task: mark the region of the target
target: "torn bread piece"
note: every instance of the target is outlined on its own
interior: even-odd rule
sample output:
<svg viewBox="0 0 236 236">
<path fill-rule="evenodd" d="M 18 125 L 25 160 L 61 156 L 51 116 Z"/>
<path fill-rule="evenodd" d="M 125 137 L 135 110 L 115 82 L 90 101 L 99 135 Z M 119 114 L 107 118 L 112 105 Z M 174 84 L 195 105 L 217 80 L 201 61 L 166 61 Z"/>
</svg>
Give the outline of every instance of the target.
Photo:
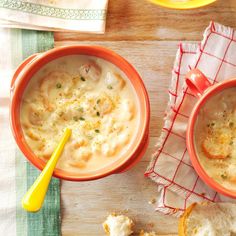
<svg viewBox="0 0 236 236">
<path fill-rule="evenodd" d="M 103 224 L 103 227 L 107 235 L 112 236 L 128 236 L 132 234 L 133 232 L 133 228 L 134 224 L 132 220 L 128 217 L 123 215 L 119 215 L 114 213 L 110 215 L 109 215 L 106 220 Z"/>
<path fill-rule="evenodd" d="M 204 202 L 202 203 L 195 203 L 189 206 L 183 215 L 180 219 L 179 224 L 179 236 L 231 236 L 236 235 L 236 203 L 228 203 L 224 202 L 220 203 Z"/>
</svg>

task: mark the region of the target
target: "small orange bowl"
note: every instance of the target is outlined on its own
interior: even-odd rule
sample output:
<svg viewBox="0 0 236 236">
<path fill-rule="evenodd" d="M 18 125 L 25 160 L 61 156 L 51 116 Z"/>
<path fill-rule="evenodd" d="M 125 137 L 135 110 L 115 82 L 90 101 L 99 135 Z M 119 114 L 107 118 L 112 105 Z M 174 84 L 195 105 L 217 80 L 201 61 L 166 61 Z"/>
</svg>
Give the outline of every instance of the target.
<svg viewBox="0 0 236 236">
<path fill-rule="evenodd" d="M 214 85 L 211 84 L 202 72 L 197 69 L 192 69 L 186 76 L 186 82 L 190 90 L 198 99 L 198 100 L 193 109 L 189 118 L 187 130 L 186 135 L 186 142 L 189 155 L 193 166 L 197 173 L 200 177 L 205 183 L 216 191 L 224 195 L 229 197 L 236 198 L 236 191 L 231 190 L 225 187 L 209 176 L 204 168 L 201 164 L 198 157 L 195 145 L 194 138 L 196 134 L 195 131 L 195 126 L 199 112 L 203 106 L 208 100 L 210 98 L 220 92 L 226 89 L 236 87 L 236 79 L 231 79 L 220 82 Z"/>
<path fill-rule="evenodd" d="M 43 169 L 46 163 L 35 155 L 32 149 L 30 149 L 25 140 L 21 126 L 20 119 L 20 115 L 21 99 L 29 82 L 35 73 L 46 64 L 61 57 L 72 55 L 86 55 L 101 58 L 117 66 L 127 77 L 133 86 L 138 98 L 140 117 L 139 127 L 137 127 L 138 131 L 132 146 L 127 151 L 126 155 L 123 156 L 110 165 L 93 172 L 82 174 L 71 173 L 60 169 L 55 169 L 54 176 L 63 179 L 73 181 L 85 181 L 97 179 L 113 174 L 125 171 L 132 167 L 137 162 L 138 162 L 143 155 L 148 145 L 150 114 L 150 107 L 148 94 L 141 78 L 132 65 L 130 64 L 122 57 L 110 50 L 99 46 L 81 46 L 77 45 L 75 46 L 68 46 L 56 48 L 43 53 L 33 55 L 26 59 L 17 69 L 13 77 L 11 84 L 10 118 L 11 127 L 15 139 L 18 146 L 27 159 L 36 167 L 41 170 Z"/>
</svg>

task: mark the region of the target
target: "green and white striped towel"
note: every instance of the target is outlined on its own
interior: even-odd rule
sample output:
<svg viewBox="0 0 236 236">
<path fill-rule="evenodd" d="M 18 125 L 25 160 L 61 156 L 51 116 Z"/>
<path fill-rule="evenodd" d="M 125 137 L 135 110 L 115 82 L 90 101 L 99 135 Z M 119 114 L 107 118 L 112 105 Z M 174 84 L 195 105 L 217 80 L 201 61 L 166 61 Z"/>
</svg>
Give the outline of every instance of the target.
<svg viewBox="0 0 236 236">
<path fill-rule="evenodd" d="M 95 33 L 104 33 L 105 31 L 106 16 L 108 0 L 39 0 L 0 0 L 0 26 L 10 28 L 19 28 L 39 30 L 60 31 L 77 31 Z"/>
<path fill-rule="evenodd" d="M 53 33 L 36 31 L 0 29 L 0 49 L 1 54 L 0 59 L 0 142 L 0 235 L 9 236 L 56 236 L 60 235 L 60 183 L 58 179 L 52 179 L 43 207 L 38 213 L 26 213 L 21 206 L 21 200 L 23 196 L 40 172 L 28 163 L 15 144 L 9 125 L 9 110 L 8 108 L 10 99 L 9 94 L 9 86 L 12 75 L 15 69 L 23 59 L 34 53 L 44 51 L 53 47 Z"/>
</svg>

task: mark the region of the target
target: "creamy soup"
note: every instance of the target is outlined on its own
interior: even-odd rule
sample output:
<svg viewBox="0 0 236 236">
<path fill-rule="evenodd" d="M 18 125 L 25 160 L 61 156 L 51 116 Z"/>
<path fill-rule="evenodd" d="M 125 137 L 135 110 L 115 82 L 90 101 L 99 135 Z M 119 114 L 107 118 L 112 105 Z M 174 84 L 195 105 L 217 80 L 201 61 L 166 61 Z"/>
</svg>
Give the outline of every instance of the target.
<svg viewBox="0 0 236 236">
<path fill-rule="evenodd" d="M 208 100 L 201 109 L 198 116 L 195 126 L 195 146 L 201 164 L 210 177 L 211 177 L 226 188 L 236 191 L 236 88 L 229 88 L 217 94 Z"/>
<path fill-rule="evenodd" d="M 134 141 L 139 123 L 138 101 L 133 87 L 122 71 L 112 64 L 104 60 L 88 56 L 74 55 L 76 56 L 68 56 L 52 61 L 40 69 L 32 78 L 25 91 L 22 99 L 20 117 L 22 127 L 26 142 L 35 154 L 41 159 L 48 160 L 63 134 L 65 127 L 72 128 L 72 136 L 66 145 L 58 163 L 57 167 L 70 172 L 83 173 L 100 169 L 110 164 L 125 155 Z"/>
</svg>

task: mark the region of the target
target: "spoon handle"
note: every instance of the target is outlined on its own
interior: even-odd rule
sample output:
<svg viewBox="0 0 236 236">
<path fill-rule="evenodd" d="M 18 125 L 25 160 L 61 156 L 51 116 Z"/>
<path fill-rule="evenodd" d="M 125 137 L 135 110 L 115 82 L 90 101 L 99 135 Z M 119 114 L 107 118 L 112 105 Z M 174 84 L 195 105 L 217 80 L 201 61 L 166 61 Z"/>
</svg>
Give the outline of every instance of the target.
<svg viewBox="0 0 236 236">
<path fill-rule="evenodd" d="M 26 211 L 33 212 L 37 212 L 41 207 L 44 201 L 45 196 L 52 176 L 53 172 L 61 154 L 65 145 L 69 138 L 71 134 L 71 130 L 68 128 L 66 128 L 62 138 L 61 139 L 58 145 L 54 151 L 51 157 L 47 163 L 44 169 L 24 196 L 22 200 L 22 206 Z"/>
</svg>

